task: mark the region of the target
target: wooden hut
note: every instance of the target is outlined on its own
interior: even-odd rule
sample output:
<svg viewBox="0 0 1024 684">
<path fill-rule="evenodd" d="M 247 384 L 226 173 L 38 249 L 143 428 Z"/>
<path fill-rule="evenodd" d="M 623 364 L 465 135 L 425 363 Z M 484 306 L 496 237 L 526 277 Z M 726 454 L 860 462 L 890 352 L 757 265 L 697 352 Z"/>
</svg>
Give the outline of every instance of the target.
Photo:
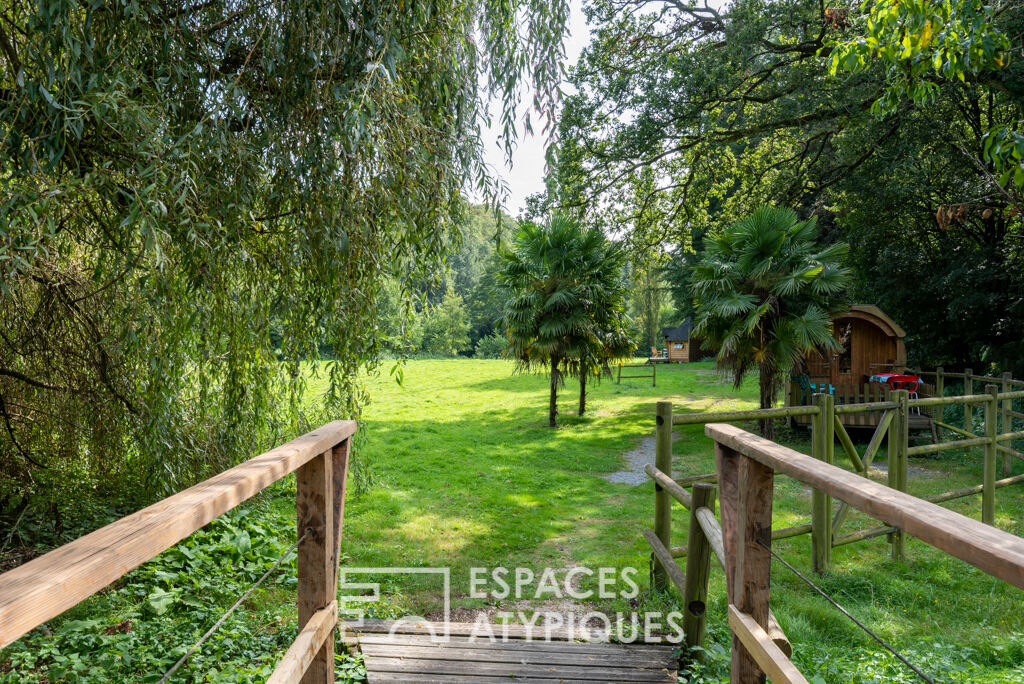
<svg viewBox="0 0 1024 684">
<path fill-rule="evenodd" d="M 871 376 L 884 372 L 902 372 L 906 366 L 905 331 L 878 307 L 870 305 L 854 305 L 846 312 L 833 317 L 834 335 L 845 350 L 837 354 L 816 354 L 807 359 L 807 374 L 812 383 L 830 383 L 836 387 L 860 386 L 868 382 Z"/>
<path fill-rule="evenodd" d="M 888 389 L 882 384 L 870 382 L 870 377 L 884 372 L 902 373 L 906 366 L 905 331 L 878 307 L 870 305 L 855 305 L 845 312 L 833 317 L 833 333 L 844 349 L 839 353 L 815 353 L 806 358 L 806 376 L 791 376 L 786 396 L 786 406 L 808 404 L 812 393 L 822 392 L 834 394 L 837 404 L 851 404 L 885 400 Z M 875 426 L 881 416 L 880 412 L 843 415 L 840 420 L 847 425 Z M 929 416 L 918 411 L 909 417 L 911 429 L 924 429 L 932 426 Z M 918 392 L 919 397 L 931 396 L 932 387 L 921 383 Z M 810 417 L 797 418 L 796 423 L 809 423 Z"/>
<path fill-rule="evenodd" d="M 692 321 L 687 317 L 680 326 L 662 328 L 662 334 L 665 340 L 668 362 L 673 363 L 682 363 L 700 360 L 702 357 L 700 341 L 692 333 Z"/>
</svg>

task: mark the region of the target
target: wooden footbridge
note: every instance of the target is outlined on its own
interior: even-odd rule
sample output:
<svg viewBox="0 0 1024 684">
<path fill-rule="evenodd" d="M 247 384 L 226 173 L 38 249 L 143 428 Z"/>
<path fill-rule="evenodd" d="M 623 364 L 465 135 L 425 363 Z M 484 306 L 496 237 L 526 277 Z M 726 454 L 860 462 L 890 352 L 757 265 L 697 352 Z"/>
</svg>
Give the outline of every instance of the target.
<svg viewBox="0 0 1024 684">
<path fill-rule="evenodd" d="M 705 431 L 715 445 L 717 485 L 693 481 L 693 495 L 672 477 L 672 424 L 715 421 L 672 415 L 670 403 L 659 402 L 657 414 L 657 464 L 646 469 L 655 484 L 655 530 L 644 533 L 653 550 L 655 588 L 673 583 L 681 592 L 686 645 L 701 645 L 704 638 L 710 557 L 714 556 L 725 569 L 732 645 L 731 681 L 741 684 L 807 682 L 789 659 L 793 649 L 770 609 L 771 539 L 811 532 L 817 569 L 827 568 L 828 552 L 840 541 L 833 529 L 847 508 L 855 508 L 880 521 L 897 557 L 903 557 L 903 534 L 912 536 L 1024 590 L 1024 539 L 992 527 L 995 488 L 1018 481 L 1020 476 L 996 481 L 997 455 L 1021 456 L 1008 446 L 1024 432 L 996 428 L 1000 404 L 1024 397 L 1024 391 L 999 392 L 993 384 L 985 394 L 909 400 L 905 392 L 859 407 L 834 405 L 834 399 L 820 394 L 811 406 L 719 415 L 722 420 L 743 420 L 799 414 L 811 417 L 815 427 L 813 456 L 807 456 L 728 424 L 707 424 Z M 397 626 L 381 623 L 356 626 L 338 622 L 339 557 L 350 441 L 357 428 L 354 422 L 338 420 L 31 561 L 0 576 L 0 649 L 82 601 L 278 480 L 296 472 L 298 607 L 299 633 L 267 681 L 327 684 L 334 681 L 334 651 L 340 631 L 343 645 L 362 651 L 371 682 L 676 682 L 676 649 L 664 645 L 579 642 L 558 634 L 539 640 L 519 627 L 497 639 L 474 638 L 467 625 L 451 625 L 447 640 L 431 638 L 442 626 L 426 623 Z M 984 483 L 967 491 L 946 493 L 941 500 L 981 493 L 983 497 L 983 521 L 977 521 L 906 493 L 906 456 L 969 446 L 984 446 Z M 971 412 L 980 405 L 985 415 L 985 433 L 949 443 L 908 448 L 909 410 L 919 406 L 939 406 L 959 401 Z M 831 464 L 837 437 L 845 450 L 839 415 L 859 410 L 885 412 L 868 451 L 876 452 L 885 432 L 889 446 L 889 487 L 866 478 L 867 466 L 851 447 L 847 452 L 859 472 L 843 470 Z M 784 530 L 771 530 L 773 487 L 777 471 L 809 486 L 815 491 L 811 523 Z M 673 501 L 690 510 L 688 546 L 672 548 L 670 536 Z M 674 558 L 687 555 L 685 574 Z M 842 503 L 833 518 L 832 498 Z M 714 513 L 717 495 L 722 521 Z"/>
<path fill-rule="evenodd" d="M 623 644 L 576 641 L 580 634 L 562 629 L 549 632 L 540 626 L 532 630 L 524 625 L 493 625 L 493 633 L 482 634 L 480 626 L 473 623 L 421 623 L 368 621 L 364 624 L 346 624 L 345 644 L 363 654 L 369 683 L 384 682 L 448 683 L 485 684 L 491 682 L 525 681 L 536 684 L 562 682 L 677 682 L 677 648 L 670 645 L 646 644 Z"/>
</svg>

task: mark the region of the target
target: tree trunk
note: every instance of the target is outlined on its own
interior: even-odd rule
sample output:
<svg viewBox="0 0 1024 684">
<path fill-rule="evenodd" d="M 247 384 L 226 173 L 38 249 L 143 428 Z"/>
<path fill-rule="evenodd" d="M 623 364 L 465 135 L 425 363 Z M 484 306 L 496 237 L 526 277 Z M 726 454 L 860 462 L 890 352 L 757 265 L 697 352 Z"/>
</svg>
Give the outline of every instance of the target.
<svg viewBox="0 0 1024 684">
<path fill-rule="evenodd" d="M 761 367 L 759 374 L 759 384 L 760 408 L 765 409 L 772 408 L 775 400 L 775 379 L 774 374 L 771 370 Z M 768 439 L 774 439 L 774 421 L 770 418 L 759 421 L 761 435 Z"/>
<path fill-rule="evenodd" d="M 550 394 L 549 405 L 549 427 L 556 427 L 557 403 L 558 362 L 558 359 L 552 358 L 551 363 Z"/>
<path fill-rule="evenodd" d="M 581 364 L 579 375 L 580 389 L 578 415 L 583 417 L 586 407 L 586 386 L 588 370 L 584 364 Z"/>
</svg>

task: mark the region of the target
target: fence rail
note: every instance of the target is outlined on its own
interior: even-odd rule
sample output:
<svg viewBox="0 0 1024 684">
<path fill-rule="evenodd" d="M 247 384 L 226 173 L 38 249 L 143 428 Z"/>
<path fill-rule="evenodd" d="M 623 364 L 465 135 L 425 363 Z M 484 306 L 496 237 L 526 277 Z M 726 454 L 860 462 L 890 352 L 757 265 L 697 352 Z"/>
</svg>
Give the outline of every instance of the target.
<svg viewBox="0 0 1024 684">
<path fill-rule="evenodd" d="M 1005 449 L 1004 458 L 1023 455 L 1003 445 L 1024 436 L 1006 417 L 1009 402 L 1024 395 L 1021 391 L 1002 391 L 991 383 L 984 394 L 942 398 L 943 405 L 982 406 L 985 416 L 985 435 L 938 423 L 966 439 L 914 447 L 909 447 L 910 412 L 933 399 L 911 400 L 906 390 L 890 392 L 888 400 L 836 406 L 834 395 L 815 394 L 811 405 L 746 411 L 674 415 L 671 402 L 658 402 L 656 413 L 656 463 L 644 469 L 655 485 L 655 525 L 643 533 L 652 549 L 652 586 L 664 590 L 670 579 L 681 594 L 687 645 L 703 646 L 709 550 L 725 569 L 733 640 L 732 682 L 755 682 L 766 673 L 774 681 L 805 682 L 789 660 L 793 649 L 767 604 L 770 540 L 811 532 L 814 570 L 821 573 L 829 569 L 833 547 L 887 535 L 895 558 L 904 557 L 904 534 L 909 534 L 1024 590 L 1024 540 L 994 528 L 995 490 L 1024 481 L 1024 474 L 995 479 L 997 452 Z M 983 483 L 919 499 L 907 494 L 908 456 L 975 446 L 984 447 Z M 705 424 L 705 433 L 715 442 L 716 474 L 672 479 L 673 425 Z M 773 530 L 770 523 L 774 472 L 785 474 L 812 487 L 812 523 Z M 812 429 L 812 456 L 805 455 L 725 423 L 733 421 L 789 417 L 794 415 L 810 416 Z M 876 428 L 862 455 L 857 451 L 839 415 L 878 412 Z M 690 511 L 687 546 L 671 547 L 671 510 L 673 500 Z M 982 521 L 976 521 L 941 507 L 937 503 L 982 494 Z M 884 524 L 843 535 L 836 534 L 851 509 L 858 509 Z M 888 443 L 888 487 L 866 477 L 884 440 Z M 855 473 L 833 465 L 837 442 L 850 461 Z M 721 525 L 714 513 L 716 493 L 721 510 Z M 685 574 L 674 559 L 686 555 Z M 833 497 L 841 503 L 833 517 Z"/>
<path fill-rule="evenodd" d="M 336 611 L 338 564 L 350 441 L 356 430 L 356 421 L 335 421 L 304 435 L 0 575 L 0 649 L 8 645 L 32 629 L 71 608 L 290 473 L 297 472 L 297 553 L 299 636 L 279 665 L 270 681 L 281 682 L 299 681 L 323 683 L 333 681 L 335 620 L 330 620 L 330 610 Z"/>
</svg>

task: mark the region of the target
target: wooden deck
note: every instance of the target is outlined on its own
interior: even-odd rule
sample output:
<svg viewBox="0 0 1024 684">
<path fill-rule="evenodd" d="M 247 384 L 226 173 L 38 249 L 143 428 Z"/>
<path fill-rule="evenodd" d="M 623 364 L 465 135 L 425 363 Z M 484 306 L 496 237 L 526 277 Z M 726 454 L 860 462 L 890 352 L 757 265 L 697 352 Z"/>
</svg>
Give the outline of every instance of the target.
<svg viewBox="0 0 1024 684">
<path fill-rule="evenodd" d="M 624 644 L 569 641 L 564 630 L 553 631 L 550 640 L 546 640 L 543 627 L 533 628 L 532 637 L 522 625 L 492 626 L 494 638 L 471 635 L 480 633 L 480 628 L 471 623 L 450 623 L 448 640 L 441 639 L 445 627 L 440 623 L 402 623 L 392 635 L 393 621 L 367 621 L 363 626 L 345 623 L 345 643 L 363 654 L 369 684 L 403 682 L 410 684 L 473 683 L 524 681 L 533 683 L 578 682 L 677 682 L 676 646 L 652 644 Z"/>
</svg>

